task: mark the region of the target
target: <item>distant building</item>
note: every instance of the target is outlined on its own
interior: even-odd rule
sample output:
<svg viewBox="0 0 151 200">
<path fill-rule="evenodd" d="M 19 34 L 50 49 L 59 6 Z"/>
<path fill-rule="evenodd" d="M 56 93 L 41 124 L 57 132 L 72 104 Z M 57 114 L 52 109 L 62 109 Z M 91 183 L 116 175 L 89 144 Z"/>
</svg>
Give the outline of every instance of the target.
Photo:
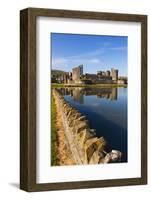
<svg viewBox="0 0 151 200">
<path fill-rule="evenodd" d="M 72 69 L 72 79 L 75 83 L 78 82 L 79 82 L 79 79 L 80 81 L 82 74 L 83 76 L 83 65 L 81 65 Z"/>
</svg>

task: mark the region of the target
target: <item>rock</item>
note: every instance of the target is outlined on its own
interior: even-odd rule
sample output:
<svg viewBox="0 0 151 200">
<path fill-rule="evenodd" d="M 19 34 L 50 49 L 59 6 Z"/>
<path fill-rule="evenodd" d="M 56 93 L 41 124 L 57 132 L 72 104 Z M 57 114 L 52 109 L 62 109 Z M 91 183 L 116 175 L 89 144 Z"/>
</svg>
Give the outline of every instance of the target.
<svg viewBox="0 0 151 200">
<path fill-rule="evenodd" d="M 120 162 L 121 161 L 122 153 L 121 152 L 116 150 L 112 150 L 110 153 L 106 153 L 108 154 L 104 157 L 105 158 L 100 161 L 103 163 L 111 163 Z"/>
<path fill-rule="evenodd" d="M 78 124 L 76 120 L 74 124 L 75 128 L 77 134 L 78 133 L 85 129 L 86 129 L 90 126 L 88 126 L 88 122 L 86 121 L 78 121 Z"/>
<path fill-rule="evenodd" d="M 121 161 L 122 153 L 120 151 L 116 150 L 112 150 L 111 154 L 112 156 L 112 161 L 114 162 L 118 161 L 119 163 Z"/>
<path fill-rule="evenodd" d="M 86 117 L 85 116 L 81 116 L 77 119 L 80 121 L 82 121 L 86 120 Z"/>
<path fill-rule="evenodd" d="M 96 135 L 96 129 L 90 129 L 90 133 L 94 136 Z"/>
</svg>

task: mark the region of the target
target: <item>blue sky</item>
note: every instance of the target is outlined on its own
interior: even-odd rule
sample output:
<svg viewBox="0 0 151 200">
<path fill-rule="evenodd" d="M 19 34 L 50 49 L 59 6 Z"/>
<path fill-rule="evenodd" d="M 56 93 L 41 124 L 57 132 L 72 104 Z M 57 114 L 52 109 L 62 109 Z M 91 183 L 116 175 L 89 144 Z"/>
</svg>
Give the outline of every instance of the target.
<svg viewBox="0 0 151 200">
<path fill-rule="evenodd" d="M 58 69 L 66 71 L 71 71 L 73 67 L 83 64 L 84 66 L 84 73 L 95 73 L 100 70 L 109 70 L 113 67 L 119 69 L 119 75 L 127 76 L 127 67 L 128 69 L 127 58 L 128 38 L 125 36 L 108 36 L 94 35 L 74 34 L 51 33 L 51 37 L 52 57 L 52 69 Z"/>
</svg>

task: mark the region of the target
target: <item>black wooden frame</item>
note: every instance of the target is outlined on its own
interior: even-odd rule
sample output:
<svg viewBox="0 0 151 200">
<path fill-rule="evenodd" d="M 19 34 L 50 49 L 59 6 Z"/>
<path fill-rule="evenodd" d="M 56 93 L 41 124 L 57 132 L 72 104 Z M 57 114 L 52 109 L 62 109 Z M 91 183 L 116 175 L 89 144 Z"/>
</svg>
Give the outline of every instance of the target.
<svg viewBox="0 0 151 200">
<path fill-rule="evenodd" d="M 20 17 L 20 188 L 26 191 L 39 191 L 52 190 L 71 189 L 101 187 L 115 186 L 134 185 L 147 184 L 147 15 L 123 14 L 114 13 L 92 12 L 82 11 L 62 10 L 48 9 L 32 8 L 28 8 L 20 11 Z M 137 22 L 141 22 L 141 177 L 139 178 L 116 179 L 112 180 L 96 180 L 84 181 L 72 182 L 58 183 L 51 183 L 37 184 L 36 181 L 36 18 L 39 16 L 51 17 L 74 18 L 80 19 L 101 20 L 120 21 Z"/>
</svg>

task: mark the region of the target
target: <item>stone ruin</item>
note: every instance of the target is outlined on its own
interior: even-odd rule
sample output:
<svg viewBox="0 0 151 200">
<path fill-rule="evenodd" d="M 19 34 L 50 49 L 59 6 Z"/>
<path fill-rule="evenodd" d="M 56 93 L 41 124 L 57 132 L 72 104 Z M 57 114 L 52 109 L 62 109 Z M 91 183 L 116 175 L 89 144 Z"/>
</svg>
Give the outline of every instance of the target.
<svg viewBox="0 0 151 200">
<path fill-rule="evenodd" d="M 68 141 L 69 147 L 72 154 L 72 156 L 76 164 L 95 164 L 112 163 L 119 162 L 121 161 L 122 153 L 119 151 L 115 150 L 107 151 L 107 142 L 104 137 L 100 137 L 100 138 L 96 137 L 96 133 L 95 130 L 90 128 L 89 123 L 85 116 L 82 115 L 79 111 L 74 108 L 68 103 L 65 100 L 58 89 L 53 89 L 53 95 L 55 99 L 56 104 L 59 106 L 59 112 L 61 112 L 62 120 L 66 138 Z"/>
<path fill-rule="evenodd" d="M 83 70 L 83 65 L 79 65 L 79 66 L 72 68 L 72 72 L 66 73 L 62 75 L 62 83 L 67 84 L 127 84 L 127 78 L 125 79 L 124 80 L 122 76 L 120 79 L 119 81 L 118 73 L 118 69 L 116 69 L 112 68 L 111 70 L 103 71 L 97 71 L 97 73 L 95 74 L 85 73 L 84 75 Z"/>
</svg>

